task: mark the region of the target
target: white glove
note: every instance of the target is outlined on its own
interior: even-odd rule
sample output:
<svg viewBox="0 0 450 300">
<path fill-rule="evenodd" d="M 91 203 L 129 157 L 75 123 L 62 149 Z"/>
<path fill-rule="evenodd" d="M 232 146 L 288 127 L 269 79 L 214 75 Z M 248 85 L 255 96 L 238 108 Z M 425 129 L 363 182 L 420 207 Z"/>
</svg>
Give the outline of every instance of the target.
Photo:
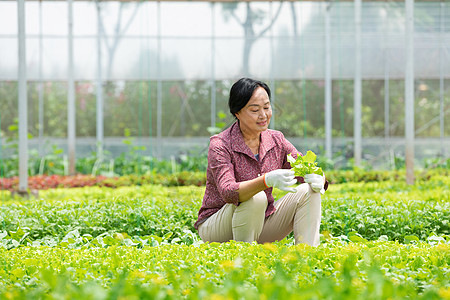
<svg viewBox="0 0 450 300">
<path fill-rule="evenodd" d="M 304 177 L 305 182 L 310 184 L 311 187 L 314 192 L 319 192 L 322 194 L 326 193 L 325 192 L 324 185 L 325 181 L 325 177 L 317 174 L 306 174 Z"/>
<path fill-rule="evenodd" d="M 294 188 L 289 186 L 291 186 L 298 182 L 295 178 L 295 172 L 291 170 L 287 169 L 278 169 L 269 172 L 264 175 L 264 182 L 267 187 L 274 187 L 284 191 L 290 192 L 294 192 L 298 191 Z"/>
</svg>

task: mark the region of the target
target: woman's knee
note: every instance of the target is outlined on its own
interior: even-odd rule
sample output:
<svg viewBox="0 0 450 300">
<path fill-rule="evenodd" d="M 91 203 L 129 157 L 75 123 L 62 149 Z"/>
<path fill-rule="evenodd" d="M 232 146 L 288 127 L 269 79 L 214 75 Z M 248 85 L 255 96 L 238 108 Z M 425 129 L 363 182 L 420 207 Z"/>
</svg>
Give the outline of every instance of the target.
<svg viewBox="0 0 450 300">
<path fill-rule="evenodd" d="M 301 183 L 303 184 L 299 184 L 296 188 L 297 189 L 297 193 L 302 193 L 306 194 L 309 193 L 313 193 L 313 191 L 310 185 L 311 184 L 305 183 Z"/>
<path fill-rule="evenodd" d="M 304 184 L 301 184 L 296 187 L 297 191 L 296 194 L 298 195 L 297 199 L 299 200 L 304 199 L 304 201 L 308 202 L 309 201 L 317 201 L 317 199 L 321 200 L 321 194 L 319 193 L 314 192 L 311 187 L 310 184 L 306 183 L 302 183 Z"/>
<path fill-rule="evenodd" d="M 246 201 L 241 203 L 241 205 L 243 205 L 254 211 L 261 211 L 265 212 L 266 208 L 267 208 L 268 202 L 267 197 L 264 191 L 261 191 L 253 196 L 253 197 Z"/>
</svg>

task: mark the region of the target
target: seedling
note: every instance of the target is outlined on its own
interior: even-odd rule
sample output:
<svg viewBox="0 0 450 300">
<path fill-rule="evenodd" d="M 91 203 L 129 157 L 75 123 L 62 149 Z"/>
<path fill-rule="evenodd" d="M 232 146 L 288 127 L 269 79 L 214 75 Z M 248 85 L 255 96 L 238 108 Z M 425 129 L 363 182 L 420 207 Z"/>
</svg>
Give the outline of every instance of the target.
<svg viewBox="0 0 450 300">
<path fill-rule="evenodd" d="M 298 155 L 297 159 L 294 159 L 292 155 L 290 154 L 287 155 L 287 159 L 290 164 L 292 169 L 295 173 L 295 176 L 304 177 L 304 175 L 309 174 L 314 174 L 323 175 L 323 170 L 319 167 L 317 166 L 317 162 L 315 162 L 317 155 L 313 152 L 309 150 L 304 156 Z"/>
</svg>

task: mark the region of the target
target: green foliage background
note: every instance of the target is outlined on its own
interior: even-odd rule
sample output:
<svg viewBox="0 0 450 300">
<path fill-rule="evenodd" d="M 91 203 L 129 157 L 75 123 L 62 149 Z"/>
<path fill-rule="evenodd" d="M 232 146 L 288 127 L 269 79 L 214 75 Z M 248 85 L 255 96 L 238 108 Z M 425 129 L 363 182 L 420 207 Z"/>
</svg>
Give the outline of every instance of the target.
<svg viewBox="0 0 450 300">
<path fill-rule="evenodd" d="M 105 136 L 123 136 L 124 129 L 129 129 L 132 136 L 155 136 L 157 120 L 157 83 L 153 81 L 115 81 L 104 84 L 104 95 Z M 306 81 L 304 86 L 300 81 L 274 81 L 273 98 L 275 127 L 289 137 L 324 137 L 324 94 L 323 81 Z M 207 128 L 211 125 L 211 87 L 208 81 L 165 81 L 162 85 L 162 136 L 208 136 Z M 425 127 L 417 136 L 430 137 L 440 137 L 439 122 L 433 121 L 440 113 L 439 90 L 439 80 L 416 80 L 415 122 L 417 129 Z M 67 88 L 64 82 L 44 82 L 44 119 L 43 128 L 44 136 L 53 137 L 67 137 Z M 384 136 L 384 80 L 363 80 L 362 133 L 363 137 Z M 353 136 L 353 80 L 333 80 L 333 136 Z M 96 87 L 92 81 L 76 82 L 77 133 L 79 137 L 95 136 Z M 3 135 L 10 135 L 8 128 L 18 116 L 17 91 L 17 82 L 4 81 L 0 83 L 1 130 Z M 390 136 L 404 136 L 404 88 L 402 80 L 391 80 L 389 93 L 390 97 Z M 28 84 L 29 131 L 35 138 L 39 135 L 39 116 L 38 85 L 35 81 Z M 216 111 L 228 113 L 227 105 L 229 88 L 233 82 L 228 80 L 216 81 Z M 449 103 L 450 86 L 445 79 L 444 102 Z M 445 133 L 450 131 L 450 123 L 445 121 Z M 232 122 L 232 118 L 228 116 L 226 123 Z M 424 127 L 429 121 L 431 126 Z"/>
</svg>

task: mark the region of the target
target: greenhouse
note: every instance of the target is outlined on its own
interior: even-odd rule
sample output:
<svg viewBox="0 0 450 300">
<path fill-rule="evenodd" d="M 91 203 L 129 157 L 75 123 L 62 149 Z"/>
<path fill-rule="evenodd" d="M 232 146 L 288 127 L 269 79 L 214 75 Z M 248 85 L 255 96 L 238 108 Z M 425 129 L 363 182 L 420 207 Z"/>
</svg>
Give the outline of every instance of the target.
<svg viewBox="0 0 450 300">
<path fill-rule="evenodd" d="M 356 2 L 348 1 L 285 1 L 226 2 L 204 1 L 195 2 L 171 1 L 31 1 L 2 1 L 0 15 L 1 70 L 0 75 L 2 148 L 13 135 L 10 126 L 19 119 L 20 81 L 25 81 L 27 131 L 32 137 L 28 142 L 28 149 L 37 149 L 42 157 L 56 145 L 78 157 L 107 149 L 113 157 L 124 150 L 123 138 L 126 133 L 137 138 L 136 144 L 145 146 L 144 154 L 166 159 L 186 152 L 197 155 L 204 150 L 212 133 L 232 122 L 227 109 L 227 93 L 232 82 L 241 77 L 255 77 L 268 83 L 273 91 L 274 116 L 270 128 L 280 130 L 302 150 L 315 149 L 340 166 L 352 156 L 356 164 L 366 163 L 378 167 L 391 167 L 395 157 L 405 157 L 405 142 L 413 143 L 418 163 L 428 157 L 447 157 L 449 122 L 444 122 L 448 114 L 450 63 L 450 6 L 444 2 L 417 1 L 410 7 L 412 20 L 408 20 L 407 1 L 389 1 Z M 414 141 L 406 140 L 407 114 L 410 110 Z M 22 57 L 17 54 L 23 39 Z M 12 155 L 10 150 L 3 149 L 4 156 Z M 411 109 L 406 109 L 410 93 Z"/>
<path fill-rule="evenodd" d="M 236 0 L 0 0 L 0 299 L 441 299 L 450 299 L 450 2 L 446 0 Z M 248 98 L 233 96 L 232 89 L 243 81 L 257 83 Z M 258 118 L 254 125 L 244 109 L 258 106 Z M 235 110 L 236 98 L 247 103 Z"/>
</svg>

